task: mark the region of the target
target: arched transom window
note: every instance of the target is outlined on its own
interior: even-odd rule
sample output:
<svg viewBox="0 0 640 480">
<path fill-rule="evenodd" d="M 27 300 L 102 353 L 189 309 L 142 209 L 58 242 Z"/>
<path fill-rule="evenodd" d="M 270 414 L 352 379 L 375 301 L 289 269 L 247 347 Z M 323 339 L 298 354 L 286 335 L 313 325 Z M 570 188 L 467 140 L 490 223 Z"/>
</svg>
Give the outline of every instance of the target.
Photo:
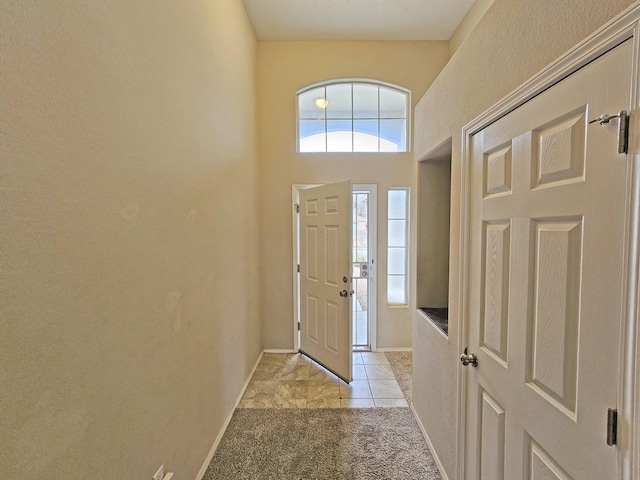
<svg viewBox="0 0 640 480">
<path fill-rule="evenodd" d="M 368 81 L 354 81 L 350 82 L 333 82 L 309 87 L 298 92 L 298 152 L 407 152 L 407 144 L 409 97 L 409 92 L 401 88 Z"/>
</svg>

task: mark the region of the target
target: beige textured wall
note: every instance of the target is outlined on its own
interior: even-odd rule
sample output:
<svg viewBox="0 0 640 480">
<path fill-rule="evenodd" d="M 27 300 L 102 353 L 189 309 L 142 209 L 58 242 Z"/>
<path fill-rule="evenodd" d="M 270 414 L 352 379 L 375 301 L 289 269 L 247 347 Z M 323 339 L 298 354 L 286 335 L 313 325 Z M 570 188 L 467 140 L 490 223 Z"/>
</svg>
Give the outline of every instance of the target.
<svg viewBox="0 0 640 480">
<path fill-rule="evenodd" d="M 463 126 L 517 87 L 632 3 L 632 0 L 552 0 L 536 2 L 519 2 L 511 0 L 496 0 L 417 105 L 415 131 L 416 159 L 422 159 L 452 136 L 452 183 L 449 314 L 449 340 L 444 339 L 433 327 L 417 316 L 414 320 L 414 348 L 413 405 L 430 438 L 450 480 L 456 479 L 456 394 L 459 357 L 458 344 L 458 317 L 461 306 L 457 304 L 459 280 L 456 275 L 458 264 L 460 199 L 457 193 L 460 180 L 461 132 Z"/>
<path fill-rule="evenodd" d="M 449 40 L 450 54 L 452 57 L 466 39 L 489 9 L 494 0 L 475 0 L 471 8 L 465 16 L 460 24 Z"/>
<path fill-rule="evenodd" d="M 148 479 L 162 463 L 180 479 L 194 479 L 260 352 L 258 261 L 258 175 L 256 117 L 256 67 L 257 45 L 240 0 L 189 0 L 184 2 L 124 1 L 8 1 L 0 3 L 0 477 L 10 479 Z"/>
<path fill-rule="evenodd" d="M 261 251 L 263 335 L 266 349 L 289 349 L 293 347 L 292 244 L 291 190 L 293 184 L 328 183 L 351 179 L 355 183 L 374 183 L 378 185 L 378 219 L 386 218 L 386 188 L 394 186 L 413 186 L 413 153 L 397 154 L 296 154 L 296 92 L 306 86 L 327 80 L 345 78 L 368 78 L 393 83 L 411 90 L 413 106 L 448 60 L 448 42 L 259 42 L 259 118 L 261 173 Z M 411 347 L 411 310 L 407 308 L 387 308 L 386 303 L 386 223 L 378 222 L 378 348 Z"/>
<path fill-rule="evenodd" d="M 429 307 L 443 308 L 448 306 L 449 254 L 449 225 L 450 213 L 449 209 L 451 192 L 451 162 L 449 157 L 420 162 L 418 174 L 417 205 L 418 205 L 417 218 L 419 219 L 417 227 L 416 298 L 416 307 L 420 308 Z"/>
</svg>

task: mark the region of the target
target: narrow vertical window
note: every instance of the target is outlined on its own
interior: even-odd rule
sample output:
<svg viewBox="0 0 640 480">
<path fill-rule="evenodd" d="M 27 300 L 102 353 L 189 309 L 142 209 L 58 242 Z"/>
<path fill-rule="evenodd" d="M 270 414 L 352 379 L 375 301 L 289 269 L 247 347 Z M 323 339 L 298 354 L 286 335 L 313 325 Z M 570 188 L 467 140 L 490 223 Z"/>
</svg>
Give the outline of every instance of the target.
<svg viewBox="0 0 640 480">
<path fill-rule="evenodd" d="M 388 190 L 387 240 L 387 304 L 392 305 L 408 305 L 407 290 L 408 280 L 408 212 L 409 188 L 393 188 Z"/>
</svg>

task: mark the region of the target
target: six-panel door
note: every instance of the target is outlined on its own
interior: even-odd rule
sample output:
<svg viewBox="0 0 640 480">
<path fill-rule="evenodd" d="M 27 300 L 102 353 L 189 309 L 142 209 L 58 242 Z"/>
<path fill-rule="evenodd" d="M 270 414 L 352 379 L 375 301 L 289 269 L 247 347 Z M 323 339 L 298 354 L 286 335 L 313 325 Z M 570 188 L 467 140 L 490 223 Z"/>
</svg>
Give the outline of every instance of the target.
<svg viewBox="0 0 640 480">
<path fill-rule="evenodd" d="M 626 156 L 617 154 L 617 120 L 603 126 L 588 121 L 604 113 L 614 114 L 629 107 L 632 43 L 627 41 L 472 137 L 469 339 L 469 350 L 477 354 L 479 367 L 467 369 L 465 478 L 486 480 L 543 479 L 603 480 L 617 478 L 617 451 L 606 444 L 607 408 L 616 408 L 619 383 L 620 327 L 622 319 L 625 234 L 628 165 Z"/>
<path fill-rule="evenodd" d="M 347 381 L 351 382 L 352 336 L 350 311 L 351 291 L 351 244 L 352 188 L 351 181 L 302 190 L 300 196 L 300 350 Z"/>
</svg>

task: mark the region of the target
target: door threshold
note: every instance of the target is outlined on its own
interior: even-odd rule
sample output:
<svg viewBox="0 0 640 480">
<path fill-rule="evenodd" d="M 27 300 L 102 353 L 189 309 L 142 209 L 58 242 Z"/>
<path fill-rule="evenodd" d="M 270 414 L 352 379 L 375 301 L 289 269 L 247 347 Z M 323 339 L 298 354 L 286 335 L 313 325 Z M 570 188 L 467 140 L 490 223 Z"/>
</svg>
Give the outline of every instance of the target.
<svg viewBox="0 0 640 480">
<path fill-rule="evenodd" d="M 370 347 L 363 347 L 353 346 L 352 348 L 352 352 L 359 352 L 357 353 L 366 352 L 370 352 L 372 351 Z"/>
</svg>

